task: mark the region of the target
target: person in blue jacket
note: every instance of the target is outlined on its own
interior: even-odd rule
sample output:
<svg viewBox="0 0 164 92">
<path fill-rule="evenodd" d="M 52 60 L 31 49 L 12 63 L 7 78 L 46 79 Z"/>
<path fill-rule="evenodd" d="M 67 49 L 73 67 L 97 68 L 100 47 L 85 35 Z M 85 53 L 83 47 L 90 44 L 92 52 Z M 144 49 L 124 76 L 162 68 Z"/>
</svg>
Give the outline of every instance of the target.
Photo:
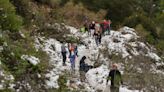
<svg viewBox="0 0 164 92">
<path fill-rule="evenodd" d="M 74 72 L 75 70 L 75 62 L 76 56 L 74 52 L 75 51 L 71 51 L 71 55 L 69 56 L 71 65 L 71 68 Z"/>
</svg>

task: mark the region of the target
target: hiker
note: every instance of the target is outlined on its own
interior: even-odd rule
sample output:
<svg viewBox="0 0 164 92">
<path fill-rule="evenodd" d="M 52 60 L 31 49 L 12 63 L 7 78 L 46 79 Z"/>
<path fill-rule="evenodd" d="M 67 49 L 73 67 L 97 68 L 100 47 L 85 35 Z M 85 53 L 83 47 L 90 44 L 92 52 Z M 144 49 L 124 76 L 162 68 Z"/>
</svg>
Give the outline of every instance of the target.
<svg viewBox="0 0 164 92">
<path fill-rule="evenodd" d="M 98 34 L 97 30 L 94 34 L 95 40 L 96 45 L 98 46 L 99 42 L 98 38 Z"/>
<path fill-rule="evenodd" d="M 107 27 L 108 31 L 108 35 L 110 35 L 111 25 L 111 20 L 109 18 L 108 23 L 108 29 Z"/>
<path fill-rule="evenodd" d="M 90 34 L 91 32 L 91 37 L 95 36 L 94 35 L 95 29 L 95 21 L 91 21 L 93 22 L 89 25 Z"/>
<path fill-rule="evenodd" d="M 98 40 L 99 44 L 101 44 L 101 40 L 102 36 L 101 38 L 101 33 L 102 32 L 98 31 Z"/>
<path fill-rule="evenodd" d="M 117 64 L 113 64 L 112 66 L 112 70 L 110 71 L 108 76 L 107 79 L 107 83 L 108 85 L 108 81 L 111 80 L 111 84 L 110 88 L 111 92 L 119 92 L 120 83 L 121 84 L 123 84 L 121 74 L 119 70 L 117 69 L 118 65 Z"/>
<path fill-rule="evenodd" d="M 68 43 L 68 45 L 69 57 L 71 54 L 71 43 Z"/>
<path fill-rule="evenodd" d="M 89 29 L 89 25 L 87 20 L 86 19 L 84 24 L 85 32 L 88 32 L 88 35 L 90 35 Z"/>
<path fill-rule="evenodd" d="M 78 57 L 78 50 L 77 43 L 74 47 L 74 52 L 77 57 Z"/>
<path fill-rule="evenodd" d="M 82 71 L 86 72 L 91 68 L 92 68 L 94 67 L 85 63 L 86 57 L 87 56 L 83 56 L 80 61 L 80 71 Z"/>
<path fill-rule="evenodd" d="M 102 27 L 104 35 L 108 35 L 109 33 L 109 22 L 106 20 L 104 20 L 102 24 Z"/>
<path fill-rule="evenodd" d="M 81 81 L 84 81 L 85 79 L 85 73 L 90 69 L 94 67 L 85 63 L 86 57 L 87 56 L 83 56 L 80 61 L 80 69 L 79 67 L 80 73 L 80 77 Z"/>
<path fill-rule="evenodd" d="M 96 45 L 99 46 L 97 45 L 101 44 L 101 35 L 100 31 L 97 31 L 94 33 Z"/>
<path fill-rule="evenodd" d="M 102 22 L 101 24 L 100 22 L 101 32 L 103 36 L 105 35 L 104 22 Z M 104 19 L 104 21 L 105 21 L 105 20 Z"/>
<path fill-rule="evenodd" d="M 63 59 L 63 66 L 67 65 L 65 64 L 66 60 L 67 56 L 66 58 L 66 53 L 67 53 L 65 44 L 62 42 L 61 48 L 61 52 Z"/>
<path fill-rule="evenodd" d="M 75 62 L 76 56 L 73 50 L 71 50 L 71 55 L 69 56 L 70 60 L 71 66 L 72 71 L 75 71 Z"/>
<path fill-rule="evenodd" d="M 95 24 L 95 31 L 100 31 L 100 25 L 97 21 Z"/>
</svg>

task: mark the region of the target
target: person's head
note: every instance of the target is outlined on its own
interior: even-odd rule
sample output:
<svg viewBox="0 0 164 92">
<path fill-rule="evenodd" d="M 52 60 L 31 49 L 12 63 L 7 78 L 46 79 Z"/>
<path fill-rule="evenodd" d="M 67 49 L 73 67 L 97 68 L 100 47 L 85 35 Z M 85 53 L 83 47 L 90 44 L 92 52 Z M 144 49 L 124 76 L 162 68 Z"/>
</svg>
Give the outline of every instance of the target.
<svg viewBox="0 0 164 92">
<path fill-rule="evenodd" d="M 118 66 L 115 62 L 112 66 L 112 69 L 117 69 L 118 67 Z"/>
<path fill-rule="evenodd" d="M 92 24 L 95 24 L 95 21 L 92 21 Z"/>
<path fill-rule="evenodd" d="M 86 58 L 86 56 L 83 56 L 82 59 L 85 60 Z"/>
<path fill-rule="evenodd" d="M 105 22 L 106 22 L 106 19 L 102 20 Z"/>
<path fill-rule="evenodd" d="M 61 44 L 64 45 L 65 45 L 65 42 L 62 41 Z"/>
</svg>

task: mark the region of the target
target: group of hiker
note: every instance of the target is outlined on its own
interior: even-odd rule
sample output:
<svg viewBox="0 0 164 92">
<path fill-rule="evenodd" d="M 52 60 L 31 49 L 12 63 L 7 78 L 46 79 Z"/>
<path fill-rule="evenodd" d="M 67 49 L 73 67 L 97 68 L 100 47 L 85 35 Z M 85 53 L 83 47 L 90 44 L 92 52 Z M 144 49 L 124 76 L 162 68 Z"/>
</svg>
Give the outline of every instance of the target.
<svg viewBox="0 0 164 92">
<path fill-rule="evenodd" d="M 68 58 L 70 59 L 71 67 L 72 70 L 75 71 L 75 61 L 78 56 L 78 49 L 77 44 L 73 43 L 68 43 L 68 46 L 65 46 L 65 43 L 62 42 L 61 48 L 61 52 L 63 59 L 63 66 L 66 66 L 67 52 L 70 52 L 69 53 Z M 86 73 L 89 69 L 89 65 L 88 67 L 84 60 L 87 58 L 85 57 L 84 55 L 80 61 L 80 71 L 85 71 Z M 68 51 L 67 50 L 68 48 Z"/>
<path fill-rule="evenodd" d="M 78 58 L 78 51 L 77 44 L 70 43 L 69 42 L 67 47 L 66 48 L 65 43 L 62 42 L 61 48 L 61 52 L 63 59 L 63 66 L 67 65 L 66 64 L 67 54 L 67 49 L 68 47 L 69 57 L 71 65 L 71 69 L 74 70 L 75 70 L 75 60 L 77 56 Z"/>
<path fill-rule="evenodd" d="M 92 37 L 93 38 L 95 38 L 96 45 L 99 46 L 97 45 L 101 44 L 101 40 L 102 36 L 106 35 L 110 35 L 111 23 L 111 21 L 109 20 L 104 19 L 103 22 L 100 23 L 93 21 L 90 23 L 86 20 L 85 21 L 83 27 L 81 27 L 80 32 L 88 32 L 88 35 Z"/>
<path fill-rule="evenodd" d="M 88 35 L 92 37 L 93 38 L 95 38 L 96 45 L 99 46 L 97 45 L 101 44 L 101 37 L 105 35 L 110 35 L 110 28 L 111 30 L 110 26 L 111 22 L 110 20 L 105 20 L 101 23 L 100 23 L 93 21 L 92 21 L 89 25 L 87 21 L 85 21 L 84 26 L 80 31 L 83 32 L 88 32 Z M 68 43 L 66 47 L 65 43 L 62 43 L 61 48 L 61 52 L 63 59 L 63 66 L 66 66 L 67 55 L 71 64 L 71 68 L 74 73 L 75 71 L 75 61 L 78 56 L 78 48 L 77 44 L 73 43 Z M 119 88 L 120 84 L 124 83 L 122 81 L 122 79 L 121 74 L 119 70 L 118 71 L 118 66 L 117 64 L 113 64 L 111 69 L 107 78 L 107 82 L 106 82 L 108 86 L 108 81 L 111 80 L 111 82 L 110 91 L 104 91 L 107 92 L 119 92 Z M 80 75 L 80 79 L 83 83 L 85 80 L 85 75 L 88 71 L 89 69 L 94 68 L 92 65 L 88 65 L 85 60 L 86 60 L 86 58 L 88 57 L 84 56 L 80 59 L 79 68 Z"/>
<path fill-rule="evenodd" d="M 64 42 L 63 44 L 62 42 L 61 48 L 61 52 L 63 59 L 63 66 L 66 66 L 67 52 L 69 52 L 68 57 L 70 59 L 71 67 L 72 71 L 75 72 L 75 61 L 78 56 L 78 49 L 77 44 L 73 43 L 68 43 L 67 47 Z M 119 87 L 121 83 L 122 85 L 122 79 L 121 74 L 117 67 L 119 66 L 117 64 L 113 64 L 112 67 L 112 69 L 111 69 L 107 78 L 107 82 L 106 82 L 108 86 L 108 81 L 111 80 L 110 92 L 119 92 Z M 84 56 L 80 59 L 79 68 L 80 75 L 80 79 L 83 83 L 85 80 L 85 75 L 88 71 L 90 69 L 95 68 L 91 65 L 88 65 L 85 60 L 86 60 L 86 58 L 88 57 Z"/>
</svg>

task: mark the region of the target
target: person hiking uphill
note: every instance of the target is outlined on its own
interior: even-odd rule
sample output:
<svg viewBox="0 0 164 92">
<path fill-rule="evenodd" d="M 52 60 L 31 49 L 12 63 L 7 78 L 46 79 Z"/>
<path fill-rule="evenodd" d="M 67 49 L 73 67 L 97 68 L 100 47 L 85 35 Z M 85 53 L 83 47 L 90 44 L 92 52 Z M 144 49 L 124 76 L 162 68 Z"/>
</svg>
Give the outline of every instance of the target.
<svg viewBox="0 0 164 92">
<path fill-rule="evenodd" d="M 118 65 L 117 64 L 113 64 L 112 66 L 112 70 L 110 71 L 108 76 L 107 79 L 107 83 L 108 85 L 108 81 L 111 80 L 111 84 L 110 88 L 111 92 L 119 92 L 120 83 L 121 84 L 123 84 L 122 79 L 122 77 L 120 71 L 117 69 Z"/>
<path fill-rule="evenodd" d="M 100 43 L 101 45 L 101 37 L 102 39 L 100 31 L 97 31 L 94 33 L 96 45 L 99 46 Z"/>
<path fill-rule="evenodd" d="M 109 25 L 110 25 L 109 21 L 105 20 L 104 20 L 102 24 L 102 27 L 104 35 L 109 35 L 110 34 L 109 30 L 110 31 L 109 27 L 110 29 Z"/>
<path fill-rule="evenodd" d="M 71 66 L 72 71 L 75 71 L 75 62 L 76 56 L 73 50 L 72 49 L 71 53 L 70 57 L 69 55 Z"/>
<path fill-rule="evenodd" d="M 87 56 L 83 56 L 80 61 L 80 65 L 79 69 L 80 73 L 80 77 L 81 81 L 84 81 L 85 79 L 85 73 L 90 69 L 94 67 L 85 63 L 86 57 Z"/>
<path fill-rule="evenodd" d="M 108 29 L 107 27 L 108 31 L 108 35 L 110 35 L 111 27 L 111 23 L 112 23 L 110 19 L 108 21 Z"/>
<path fill-rule="evenodd" d="M 68 43 L 69 56 L 70 58 L 71 52 L 71 51 L 75 51 L 75 45 L 72 43 Z"/>
<path fill-rule="evenodd" d="M 65 44 L 62 42 L 61 48 L 61 52 L 63 59 L 63 66 L 67 65 L 65 64 L 66 60 L 67 56 L 66 58 L 66 53 L 67 53 Z"/>
<path fill-rule="evenodd" d="M 78 47 L 76 43 L 74 46 L 74 52 L 77 57 L 78 57 Z"/>
<path fill-rule="evenodd" d="M 93 37 L 95 32 L 95 21 L 91 21 L 93 22 L 89 25 L 90 34 L 91 32 L 91 37 Z"/>
</svg>

